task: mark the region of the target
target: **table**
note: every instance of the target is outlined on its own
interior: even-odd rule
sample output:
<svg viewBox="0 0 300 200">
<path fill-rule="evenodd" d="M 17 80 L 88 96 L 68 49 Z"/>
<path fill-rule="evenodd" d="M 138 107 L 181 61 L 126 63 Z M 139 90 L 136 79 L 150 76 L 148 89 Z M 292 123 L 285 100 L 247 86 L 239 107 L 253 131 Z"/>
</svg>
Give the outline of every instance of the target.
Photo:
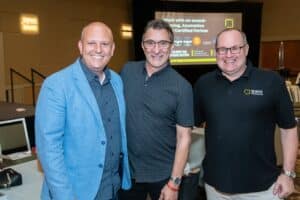
<svg viewBox="0 0 300 200">
<path fill-rule="evenodd" d="M 15 186 L 10 188 L 4 189 L 0 189 L 0 192 L 6 194 L 7 196 L 7 200 L 40 200 L 40 195 L 42 184 L 43 178 L 43 174 L 39 171 L 38 170 L 37 164 L 37 160 L 33 160 L 26 162 L 12 166 L 9 166 L 18 172 L 22 174 L 22 176 L 23 184 L 19 186 Z"/>
<path fill-rule="evenodd" d="M 20 164 L 14 165 L 10 165 L 13 163 L 7 163 L 12 168 L 18 172 L 22 174 L 23 184 L 19 186 L 15 186 L 7 189 L 0 189 L 0 192 L 7 195 L 7 200 L 40 200 L 40 195 L 43 179 L 43 174 L 38 170 L 37 161 L 35 158 L 34 160 L 26 161 Z M 205 154 L 204 137 L 204 128 L 196 128 L 198 129 L 193 129 L 192 133 L 192 142 L 189 157 L 189 163 L 192 168 L 200 167 Z"/>
<path fill-rule="evenodd" d="M 29 117 L 34 116 L 35 110 L 34 106 L 30 105 L 21 104 L 17 103 L 11 103 L 0 101 L 0 120 L 6 120 L 20 118 L 25 118 Z"/>
</svg>

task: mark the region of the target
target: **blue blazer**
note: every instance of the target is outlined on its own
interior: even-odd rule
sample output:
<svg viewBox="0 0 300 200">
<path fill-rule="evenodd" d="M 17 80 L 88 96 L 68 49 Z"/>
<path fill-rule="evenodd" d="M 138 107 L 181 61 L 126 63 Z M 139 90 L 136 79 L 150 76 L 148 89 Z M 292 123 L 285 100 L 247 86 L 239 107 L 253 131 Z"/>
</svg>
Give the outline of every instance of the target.
<svg viewBox="0 0 300 200">
<path fill-rule="evenodd" d="M 106 140 L 105 132 L 100 113 L 96 100 L 84 73 L 82 70 L 78 58 L 76 62 L 64 69 L 48 77 L 44 82 L 40 92 L 36 108 L 35 121 L 35 128 L 37 153 L 43 169 L 45 177 L 42 189 L 41 199 L 70 200 L 90 200 L 94 199 L 100 186 L 105 158 Z M 131 187 L 131 182 L 128 159 L 127 145 L 125 127 L 125 105 L 123 93 L 123 84 L 118 74 L 111 70 L 111 83 L 116 95 L 120 113 L 121 132 L 123 160 L 123 166 L 122 189 L 128 189 Z"/>
</svg>

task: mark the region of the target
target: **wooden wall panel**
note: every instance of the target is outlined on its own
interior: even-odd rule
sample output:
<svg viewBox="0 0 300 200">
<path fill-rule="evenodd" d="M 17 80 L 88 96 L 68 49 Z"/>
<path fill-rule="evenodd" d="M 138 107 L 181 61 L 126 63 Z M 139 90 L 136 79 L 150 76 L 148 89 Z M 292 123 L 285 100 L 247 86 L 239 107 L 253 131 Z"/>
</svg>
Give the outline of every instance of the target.
<svg viewBox="0 0 300 200">
<path fill-rule="evenodd" d="M 285 68 L 289 70 L 291 76 L 295 76 L 299 71 L 300 73 L 300 40 L 290 40 L 288 41 L 283 41 L 284 43 L 284 64 Z M 278 69 L 278 52 L 280 45 L 280 41 L 263 41 L 265 42 L 261 42 L 260 61 L 260 65 L 262 68 L 266 68 L 274 70 Z"/>
</svg>

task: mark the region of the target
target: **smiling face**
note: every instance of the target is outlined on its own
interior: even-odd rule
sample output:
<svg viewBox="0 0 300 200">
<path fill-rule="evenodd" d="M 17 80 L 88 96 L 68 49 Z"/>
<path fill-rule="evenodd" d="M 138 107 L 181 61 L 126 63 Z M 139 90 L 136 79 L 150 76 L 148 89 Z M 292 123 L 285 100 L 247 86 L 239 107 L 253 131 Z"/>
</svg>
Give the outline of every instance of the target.
<svg viewBox="0 0 300 200">
<path fill-rule="evenodd" d="M 111 30 L 104 24 L 99 22 L 95 22 L 90 24 L 83 29 L 81 39 L 78 43 L 78 47 L 84 63 L 88 68 L 100 76 L 103 72 L 103 70 L 110 60 L 113 55 L 115 47 Z"/>
<path fill-rule="evenodd" d="M 142 48 L 144 52 L 146 59 L 146 63 L 147 63 L 146 67 L 148 71 L 154 72 L 158 71 L 166 66 L 167 66 L 170 54 L 173 47 L 168 31 L 165 29 L 156 29 L 150 28 L 143 34 Z M 148 43 L 152 43 L 152 45 L 150 44 Z"/>
<path fill-rule="evenodd" d="M 217 40 L 217 49 L 223 48 L 227 48 L 226 54 L 219 54 L 217 50 L 216 56 L 217 62 L 217 63 L 223 74 L 227 78 L 232 81 L 240 77 L 244 72 L 246 68 L 246 58 L 248 54 L 249 46 L 245 42 L 240 32 L 236 30 L 227 30 L 229 31 L 225 31 L 220 34 Z M 228 48 L 235 49 L 239 48 L 240 49 L 239 53 L 232 53 L 232 51 L 228 49 Z"/>
</svg>

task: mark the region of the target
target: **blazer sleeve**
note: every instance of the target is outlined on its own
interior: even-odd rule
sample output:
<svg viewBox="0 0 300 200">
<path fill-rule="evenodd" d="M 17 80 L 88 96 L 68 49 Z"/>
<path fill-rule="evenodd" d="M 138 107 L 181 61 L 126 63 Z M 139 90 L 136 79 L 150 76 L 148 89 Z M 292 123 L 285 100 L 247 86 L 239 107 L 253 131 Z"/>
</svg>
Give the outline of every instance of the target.
<svg viewBox="0 0 300 200">
<path fill-rule="evenodd" d="M 42 165 L 45 176 L 45 182 L 49 189 L 50 196 L 56 200 L 75 199 L 75 195 L 72 189 L 72 186 L 67 175 L 67 169 L 64 162 L 64 151 L 63 146 L 65 125 L 66 109 L 66 100 L 64 90 L 62 86 L 63 81 L 56 77 L 50 77 L 45 80 L 40 92 L 36 108 L 35 123 L 36 144 L 38 157 Z"/>
</svg>

